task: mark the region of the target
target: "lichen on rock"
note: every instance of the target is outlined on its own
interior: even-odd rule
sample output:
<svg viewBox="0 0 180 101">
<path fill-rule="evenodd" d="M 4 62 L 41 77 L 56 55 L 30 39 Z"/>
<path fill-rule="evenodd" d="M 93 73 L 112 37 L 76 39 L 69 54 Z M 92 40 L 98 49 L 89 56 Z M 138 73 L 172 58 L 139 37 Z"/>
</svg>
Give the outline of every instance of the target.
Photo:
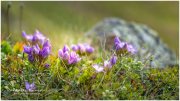
<svg viewBox="0 0 180 101">
<path fill-rule="evenodd" d="M 146 57 L 153 57 L 153 59 L 150 63 L 150 67 L 158 67 L 162 68 L 168 66 L 175 65 L 177 62 L 176 56 L 174 52 L 160 39 L 157 32 L 147 26 L 147 25 L 135 23 L 136 22 L 126 22 L 125 20 L 117 18 L 105 18 L 105 19 L 97 23 L 97 25 L 96 25 L 85 34 L 85 36 L 91 37 L 93 40 L 92 42 L 94 43 L 98 41 L 100 41 L 99 43 L 103 43 L 107 44 L 105 45 L 107 50 L 113 48 L 113 40 L 115 36 L 117 36 L 123 41 L 125 41 L 132 44 L 133 45 L 137 48 L 138 52 L 137 57 L 138 55 L 139 59 L 143 61 Z"/>
</svg>

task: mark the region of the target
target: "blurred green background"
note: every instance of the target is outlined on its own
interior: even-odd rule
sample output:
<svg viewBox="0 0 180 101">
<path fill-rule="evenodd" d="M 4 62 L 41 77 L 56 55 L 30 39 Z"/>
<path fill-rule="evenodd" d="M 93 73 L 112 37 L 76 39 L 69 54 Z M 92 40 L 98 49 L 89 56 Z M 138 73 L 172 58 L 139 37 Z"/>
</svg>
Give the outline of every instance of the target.
<svg viewBox="0 0 180 101">
<path fill-rule="evenodd" d="M 71 43 L 81 38 L 86 31 L 87 31 L 99 21 L 106 17 L 118 17 L 123 19 L 127 21 L 133 21 L 138 23 L 142 23 L 147 25 L 159 33 L 159 35 L 164 42 L 178 55 L 179 53 L 179 28 L 178 24 L 179 16 L 179 6 L 178 1 L 164 1 L 154 2 L 156 1 L 136 2 L 129 1 L 127 2 L 123 1 L 113 2 L 99 2 L 95 1 L 91 2 L 63 2 L 57 1 L 52 2 L 48 1 L 38 2 L 28 2 L 30 1 L 22 2 L 9 2 L 1 1 L 1 35 L 2 39 L 7 39 L 13 42 L 22 40 L 21 37 L 21 31 L 23 30 L 30 34 L 34 32 L 36 28 L 37 29 L 44 33 L 48 37 L 49 37 L 52 43 L 55 50 L 61 48 L 63 44 L 67 43 Z M 7 11 L 8 5 L 10 5 L 9 11 Z M 7 32 L 9 27 L 9 33 Z M 9 20 L 9 26 L 8 23 L 8 18 Z"/>
</svg>

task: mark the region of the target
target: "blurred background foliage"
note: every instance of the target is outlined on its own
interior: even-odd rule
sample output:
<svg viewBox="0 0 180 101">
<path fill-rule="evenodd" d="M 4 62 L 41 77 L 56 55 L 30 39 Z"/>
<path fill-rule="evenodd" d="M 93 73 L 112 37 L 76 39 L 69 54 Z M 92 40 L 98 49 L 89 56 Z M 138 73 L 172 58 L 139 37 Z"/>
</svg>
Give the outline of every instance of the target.
<svg viewBox="0 0 180 101">
<path fill-rule="evenodd" d="M 56 52 L 64 43 L 69 43 L 69 44 L 74 42 L 78 39 L 82 38 L 83 34 L 87 31 L 99 21 L 106 17 L 118 17 L 128 21 L 131 21 L 145 24 L 149 26 L 153 29 L 157 31 L 164 42 L 178 54 L 179 44 L 178 46 L 179 34 L 179 25 L 178 27 L 179 13 L 178 9 L 179 7 L 178 2 L 173 1 L 154 2 L 156 1 L 136 2 L 127 1 L 129 2 L 122 1 L 116 2 L 99 2 L 95 1 L 91 2 L 60 2 L 53 2 L 47 1 L 39 2 L 41 1 L 31 2 L 28 1 L 24 2 L 17 1 L 12 2 L 2 1 L 1 4 L 1 34 L 2 40 L 6 39 L 12 42 L 23 40 L 21 38 L 21 31 L 23 30 L 30 34 L 34 32 L 36 28 L 39 30 L 48 37 L 49 37 L 54 48 L 53 48 Z"/>
</svg>

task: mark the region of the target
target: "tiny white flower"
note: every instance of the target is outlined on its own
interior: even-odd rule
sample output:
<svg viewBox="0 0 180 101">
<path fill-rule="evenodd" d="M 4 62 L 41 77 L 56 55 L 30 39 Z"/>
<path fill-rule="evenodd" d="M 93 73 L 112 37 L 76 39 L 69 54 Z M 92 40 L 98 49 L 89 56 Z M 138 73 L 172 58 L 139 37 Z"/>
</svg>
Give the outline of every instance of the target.
<svg viewBox="0 0 180 101">
<path fill-rule="evenodd" d="M 103 66 L 97 65 L 99 64 L 95 64 L 94 63 L 93 68 L 95 68 L 96 72 L 103 72 L 104 69 Z"/>
</svg>

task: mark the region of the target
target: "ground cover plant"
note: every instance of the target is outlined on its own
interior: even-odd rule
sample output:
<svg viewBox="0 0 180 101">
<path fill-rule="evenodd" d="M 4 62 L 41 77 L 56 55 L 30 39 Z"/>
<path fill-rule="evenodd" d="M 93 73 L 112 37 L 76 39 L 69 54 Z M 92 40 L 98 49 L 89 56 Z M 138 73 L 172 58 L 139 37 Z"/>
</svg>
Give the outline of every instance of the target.
<svg viewBox="0 0 180 101">
<path fill-rule="evenodd" d="M 66 44 L 58 49 L 54 55 L 52 52 L 52 46 L 51 41 L 44 35 L 39 31 L 35 31 L 34 34 L 28 34 L 25 32 L 22 33 L 23 40 L 14 44 L 10 44 L 9 41 L 3 40 L 1 43 L 1 95 L 2 99 L 12 99 L 10 100 L 19 99 L 23 100 L 30 99 L 43 99 L 47 100 L 66 99 L 89 99 L 104 100 L 111 99 L 113 100 L 118 99 L 135 100 L 142 99 L 170 99 L 179 100 L 179 70 L 178 66 L 168 67 L 163 69 L 153 68 L 145 69 L 149 66 L 147 62 L 152 60 L 149 58 L 146 62 L 138 61 L 136 55 L 137 49 L 130 44 L 132 43 L 122 42 L 117 36 L 114 40 L 114 47 L 111 52 L 105 52 L 101 48 L 97 48 L 85 42 L 81 43 Z M 102 56 L 96 55 L 98 54 L 102 54 Z"/>
</svg>

